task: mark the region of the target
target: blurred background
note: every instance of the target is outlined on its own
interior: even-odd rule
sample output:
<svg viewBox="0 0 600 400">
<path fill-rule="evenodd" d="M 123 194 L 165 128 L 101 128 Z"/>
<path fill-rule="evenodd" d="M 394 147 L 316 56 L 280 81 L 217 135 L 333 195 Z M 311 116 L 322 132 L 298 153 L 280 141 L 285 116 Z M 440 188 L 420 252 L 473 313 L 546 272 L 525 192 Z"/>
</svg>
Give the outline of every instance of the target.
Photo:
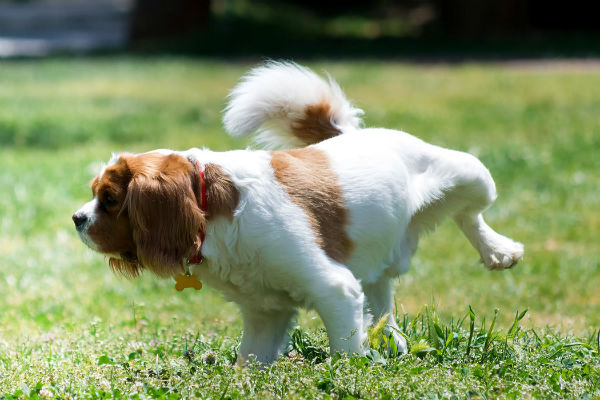
<svg viewBox="0 0 600 400">
<path fill-rule="evenodd" d="M 243 57 L 311 57 L 328 56 L 375 57 L 380 56 L 417 59 L 446 59 L 517 57 L 595 57 L 600 51 L 600 24 L 593 2 L 584 0 L 561 1 L 525 0 L 381 0 L 374 1 L 274 0 L 0 0 L 0 57 L 24 57 L 54 54 L 112 51 Z"/>
</svg>

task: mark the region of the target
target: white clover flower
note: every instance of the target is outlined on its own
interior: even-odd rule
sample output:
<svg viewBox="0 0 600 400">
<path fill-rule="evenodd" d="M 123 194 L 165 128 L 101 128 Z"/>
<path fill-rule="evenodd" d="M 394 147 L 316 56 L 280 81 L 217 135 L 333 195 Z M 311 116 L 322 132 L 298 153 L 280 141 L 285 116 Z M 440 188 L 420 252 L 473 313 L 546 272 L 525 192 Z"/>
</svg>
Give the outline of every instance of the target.
<svg viewBox="0 0 600 400">
<path fill-rule="evenodd" d="M 108 391 L 111 389 L 111 385 L 109 381 L 104 378 L 103 378 L 99 381 L 98 386 L 99 388 L 104 391 Z"/>
<path fill-rule="evenodd" d="M 54 397 L 54 395 L 53 393 L 48 387 L 44 386 L 40 391 L 38 395 L 41 398 L 45 399 Z"/>
<path fill-rule="evenodd" d="M 136 381 L 133 386 L 133 391 L 138 393 L 142 393 L 144 387 L 142 382 Z"/>
</svg>

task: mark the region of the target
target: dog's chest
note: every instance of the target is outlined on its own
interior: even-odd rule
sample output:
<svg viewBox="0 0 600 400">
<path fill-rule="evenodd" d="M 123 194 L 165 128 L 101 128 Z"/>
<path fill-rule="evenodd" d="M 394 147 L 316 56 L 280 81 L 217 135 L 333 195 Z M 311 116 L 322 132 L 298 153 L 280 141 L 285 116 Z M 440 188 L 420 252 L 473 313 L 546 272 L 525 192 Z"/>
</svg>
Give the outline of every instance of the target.
<svg viewBox="0 0 600 400">
<path fill-rule="evenodd" d="M 269 280 L 261 269 L 252 264 L 234 264 L 212 263 L 208 261 L 193 267 L 193 271 L 203 283 L 221 292 L 226 300 L 234 302 L 243 306 L 249 306 L 256 310 L 271 311 L 293 308 L 303 305 L 303 298 L 288 291 L 274 288 L 269 284 Z"/>
</svg>

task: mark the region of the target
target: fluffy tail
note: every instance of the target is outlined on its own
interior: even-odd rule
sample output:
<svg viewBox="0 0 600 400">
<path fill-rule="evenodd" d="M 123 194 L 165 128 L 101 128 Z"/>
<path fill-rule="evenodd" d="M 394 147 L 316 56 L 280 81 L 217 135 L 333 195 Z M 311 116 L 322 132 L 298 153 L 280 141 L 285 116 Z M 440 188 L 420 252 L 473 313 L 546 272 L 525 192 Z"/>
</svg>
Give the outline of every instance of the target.
<svg viewBox="0 0 600 400">
<path fill-rule="evenodd" d="M 231 92 L 223 120 L 226 130 L 233 136 L 245 136 L 256 134 L 255 141 L 266 148 L 280 148 L 301 147 L 319 142 L 341 134 L 344 128 L 358 128 L 361 123 L 362 110 L 353 107 L 347 99 L 338 84 L 330 76 L 326 81 L 307 68 L 294 63 L 282 62 L 271 62 L 251 70 Z"/>
</svg>

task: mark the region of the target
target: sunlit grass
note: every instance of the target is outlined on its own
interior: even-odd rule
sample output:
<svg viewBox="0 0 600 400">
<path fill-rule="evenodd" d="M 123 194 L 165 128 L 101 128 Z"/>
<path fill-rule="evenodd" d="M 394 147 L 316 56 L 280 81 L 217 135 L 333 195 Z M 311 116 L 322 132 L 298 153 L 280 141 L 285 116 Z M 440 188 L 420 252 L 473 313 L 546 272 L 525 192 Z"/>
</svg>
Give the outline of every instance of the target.
<svg viewBox="0 0 600 400">
<path fill-rule="evenodd" d="M 86 249 L 76 236 L 69 216 L 90 197 L 88 182 L 112 151 L 205 146 L 219 150 L 244 147 L 246 143 L 226 137 L 219 123 L 227 92 L 250 65 L 174 59 L 109 59 L 0 63 L 0 288 L 0 397 L 25 389 L 67 397 L 119 390 L 120 396 L 138 392 L 159 398 L 163 386 L 173 395 L 217 398 L 231 396 L 325 398 L 330 394 L 372 397 L 403 392 L 405 397 L 473 392 L 493 397 L 508 397 L 521 392 L 534 396 L 599 396 L 599 356 L 594 334 L 600 326 L 600 258 L 600 198 L 597 185 L 600 168 L 600 71 L 509 68 L 495 65 L 430 66 L 375 62 L 313 63 L 316 70 L 325 69 L 338 79 L 351 99 L 366 112 L 366 125 L 403 129 L 433 143 L 472 152 L 482 159 L 495 177 L 500 197 L 486 214 L 489 223 L 499 231 L 526 244 L 525 261 L 512 271 L 490 272 L 477 263 L 478 255 L 450 220 L 422 241 L 410 272 L 397 281 L 396 296 L 398 319 L 422 324 L 407 332 L 415 353 L 420 347 L 438 349 L 387 361 L 387 365 L 344 359 L 311 364 L 306 358 L 324 352 L 326 343 L 321 323 L 313 312 L 300 314 L 305 342 L 296 339 L 296 353 L 263 372 L 254 369 L 240 370 L 230 366 L 242 330 L 236 307 L 221 300 L 219 294 L 205 287 L 201 292 L 174 292 L 173 283 L 148 276 L 130 281 L 113 276 L 102 257 Z M 510 339 L 511 353 L 503 353 L 502 336 L 495 336 L 488 350 L 497 358 L 481 359 L 489 323 L 499 308 L 495 329 L 507 334 L 517 310 L 529 309 L 520 324 L 522 336 Z M 451 339 L 443 356 L 427 321 L 417 318 L 425 303 L 435 307 L 435 318 L 445 342 L 449 331 L 461 339 Z M 465 317 L 470 304 L 477 313 L 475 359 L 465 358 L 469 319 L 459 328 L 456 321 Z M 493 365 L 510 361 L 514 375 L 506 375 Z"/>
</svg>

